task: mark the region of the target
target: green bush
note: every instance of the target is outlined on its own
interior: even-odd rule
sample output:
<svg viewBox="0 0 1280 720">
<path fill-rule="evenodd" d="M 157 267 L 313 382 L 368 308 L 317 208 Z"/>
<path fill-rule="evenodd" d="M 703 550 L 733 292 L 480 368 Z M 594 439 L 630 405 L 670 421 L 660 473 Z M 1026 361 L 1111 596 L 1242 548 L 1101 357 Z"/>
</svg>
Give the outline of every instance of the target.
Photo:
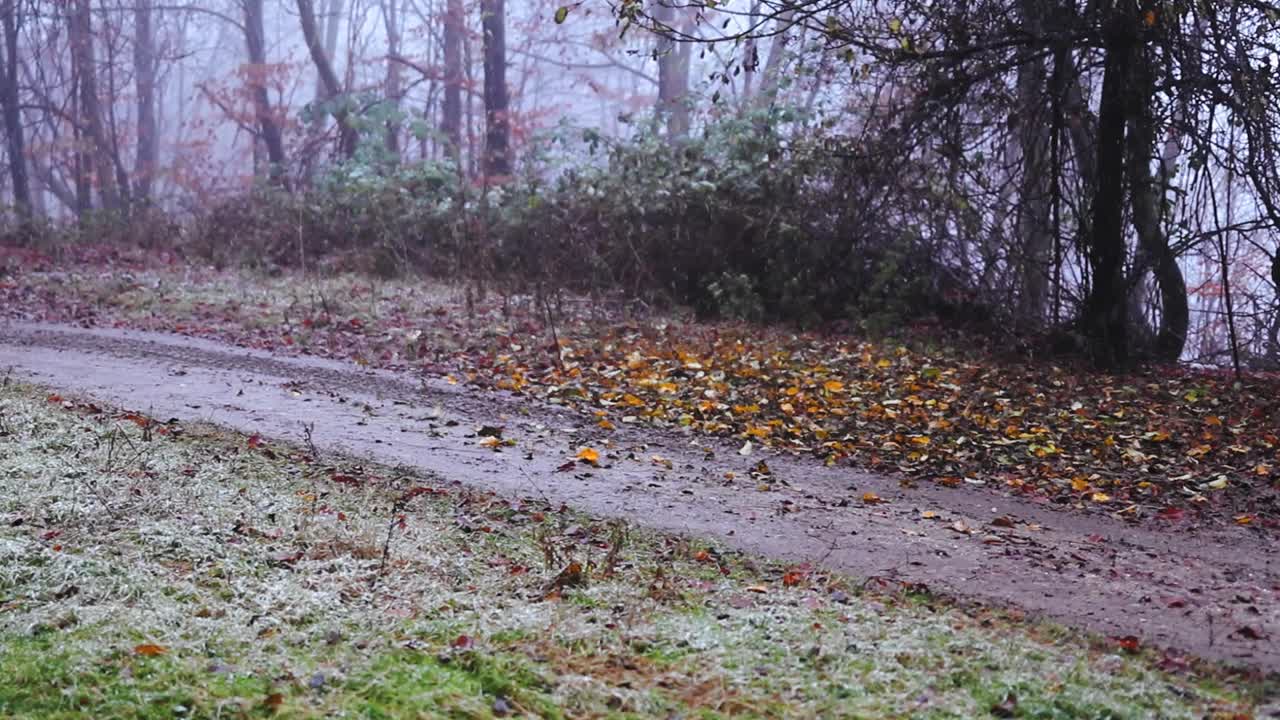
<svg viewBox="0 0 1280 720">
<path fill-rule="evenodd" d="M 616 290 L 657 303 L 687 304 L 706 314 L 753 320 L 786 319 L 808 324 L 844 317 L 869 329 L 886 330 L 932 312 L 963 285 L 913 229 L 894 222 L 895 217 L 928 217 L 927 193 L 893 193 L 874 164 L 849 159 L 796 129 L 807 127 L 792 110 L 773 108 L 717 120 L 696 137 L 673 143 L 645 124 L 626 140 L 607 139 L 594 132 L 562 128 L 535 143 L 518 175 L 502 187 L 483 189 L 462 181 L 453 165 L 433 163 L 390 166 L 382 159 L 358 158 L 329 172 L 304 191 L 289 193 L 265 188 L 218 204 L 194 223 L 189 242 L 196 251 L 218 261 L 291 265 L 317 263 L 390 273 L 409 268 L 443 277 L 465 279 L 513 292 L 555 287 L 577 291 Z"/>
</svg>

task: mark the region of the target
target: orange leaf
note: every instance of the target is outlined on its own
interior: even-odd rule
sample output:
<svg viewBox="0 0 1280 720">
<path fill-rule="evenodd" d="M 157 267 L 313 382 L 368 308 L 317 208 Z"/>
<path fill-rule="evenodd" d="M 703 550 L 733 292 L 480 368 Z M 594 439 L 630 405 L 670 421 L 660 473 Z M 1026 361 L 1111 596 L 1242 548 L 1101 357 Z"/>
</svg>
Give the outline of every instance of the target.
<svg viewBox="0 0 1280 720">
<path fill-rule="evenodd" d="M 578 459 L 589 463 L 593 465 L 597 465 L 600 457 L 598 451 L 588 447 L 583 447 L 578 453 L 576 457 Z"/>
<path fill-rule="evenodd" d="M 140 644 L 134 647 L 133 652 L 138 655 L 146 657 L 154 657 L 165 654 L 167 651 L 165 647 L 154 644 L 147 643 L 145 644 Z"/>
<path fill-rule="evenodd" d="M 873 492 L 865 492 L 862 497 L 862 501 L 864 504 L 871 505 L 877 504 L 885 502 L 883 499 Z"/>
</svg>

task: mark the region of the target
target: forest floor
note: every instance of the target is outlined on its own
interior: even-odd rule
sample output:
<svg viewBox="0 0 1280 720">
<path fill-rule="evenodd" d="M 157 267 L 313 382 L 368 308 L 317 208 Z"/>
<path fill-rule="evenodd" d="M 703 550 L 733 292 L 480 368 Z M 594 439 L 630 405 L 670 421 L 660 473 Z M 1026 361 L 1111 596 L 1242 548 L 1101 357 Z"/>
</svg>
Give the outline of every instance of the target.
<svg viewBox="0 0 1280 720">
<path fill-rule="evenodd" d="M 1276 529 L 1274 379 L 1168 372 L 1139 377 L 1102 377 L 917 343 L 909 347 L 751 327 L 623 317 L 620 309 L 573 303 L 536 312 L 521 301 L 469 303 L 448 287 L 347 276 L 263 278 L 102 256 L 58 265 L 28 254 L 0 276 L 2 312 L 17 323 L 0 326 L 0 364 L 57 390 L 12 390 L 9 404 L 97 424 L 84 442 L 170 427 L 162 419 L 207 420 L 249 434 L 227 441 L 237 454 L 292 464 L 294 520 L 271 519 L 261 559 L 293 574 L 314 544 L 301 517 L 351 490 L 362 522 L 400 533 L 395 517 L 432 522 L 430 516 L 392 510 L 411 476 L 445 478 L 455 494 L 545 518 L 519 527 L 535 560 L 497 562 L 532 584 L 546 583 L 576 559 L 594 581 L 613 582 L 621 560 L 609 557 L 615 518 L 680 536 L 630 532 L 666 554 L 661 562 L 627 561 L 651 574 L 618 581 L 633 593 L 670 584 L 709 627 L 728 628 L 737 609 L 749 617 L 780 596 L 795 629 L 828 627 L 811 613 L 834 613 L 842 626 L 867 595 L 877 617 L 910 609 L 979 619 L 975 633 L 1015 633 L 1009 647 L 1064 667 L 1139 666 L 1169 688 L 1201 687 L 1177 702 L 1194 714 L 1224 698 L 1204 694 L 1204 678 L 1219 676 L 1194 657 L 1271 674 L 1280 669 L 1280 567 Z M 1018 716 L 1067 685 L 1038 683 L 1046 674 L 936 687 L 941 659 L 897 664 L 928 686 L 919 693 L 903 679 L 854 682 L 866 706 L 837 695 L 850 669 L 817 663 L 801 674 L 749 684 L 746 703 L 692 700 L 659 683 L 620 696 L 585 658 L 583 714 L 693 707 L 766 714 L 825 715 L 838 704 L 848 713 L 971 715 L 1015 698 Z M 66 584 L 26 596 L 0 582 L 0 631 L 58 625 L 56 613 L 84 602 L 78 591 L 58 598 Z M 143 500 L 101 489 L 121 475 L 108 454 L 97 482 L 67 473 L 78 512 L 95 501 L 119 526 Z M 14 553 L 51 552 L 64 528 L 26 516 L 46 498 L 0 508 L 23 521 L 8 530 Z M 323 708 L 302 674 L 261 688 L 261 703 Z M 707 673 L 760 664 L 760 654 L 727 659 L 699 647 L 687 659 Z M 1026 612 L 1097 633 L 1082 642 L 1015 619 Z M 366 546 L 351 572 L 380 578 L 396 567 Z M 493 535 L 487 511 L 459 523 L 456 508 L 448 516 L 469 538 Z M 559 703 L 568 688 L 542 678 L 527 702 Z M 856 644 L 843 660 L 883 674 L 885 664 Z M 1110 697 L 1092 676 L 1082 683 L 1102 698 L 1094 708 L 1145 707 Z M 179 660 L 162 641 L 143 637 L 141 656 Z M 573 653 L 560 618 L 532 620 Z M 498 711 L 518 690 L 480 687 Z M 129 629 L 99 623 L 82 637 L 88 643 Z M 140 662 L 116 639 L 115 672 Z M 79 527 L 81 552 L 111 550 L 87 541 L 98 526 Z M 191 640 L 192 624 L 170 619 L 166 633 Z M 434 606 L 405 600 L 410 625 Z M 767 632 L 784 654 L 797 650 L 783 634 Z M 478 630 L 452 638 L 469 652 Z M 902 636 L 915 635 L 915 616 L 897 627 Z M 142 472 L 157 493 L 166 475 Z M 95 400 L 130 412 L 93 411 Z M 676 612 L 659 601 L 651 619 Z M 562 505 L 590 513 L 570 521 Z M 1235 692 L 1266 693 L 1270 681 Z M 1012 609 L 996 614 L 965 601 Z"/>
</svg>

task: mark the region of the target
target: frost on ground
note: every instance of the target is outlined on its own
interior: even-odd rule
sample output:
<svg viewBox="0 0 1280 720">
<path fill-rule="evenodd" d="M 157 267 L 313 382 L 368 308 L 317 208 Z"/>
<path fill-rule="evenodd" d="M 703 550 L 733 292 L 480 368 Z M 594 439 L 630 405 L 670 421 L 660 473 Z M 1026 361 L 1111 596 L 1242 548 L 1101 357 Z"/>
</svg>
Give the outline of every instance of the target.
<svg viewBox="0 0 1280 720">
<path fill-rule="evenodd" d="M 1050 627 L 1013 622 L 995 612 L 953 609 L 927 597 L 866 592 L 858 583 L 808 567 L 779 567 L 692 541 L 595 521 L 535 500 L 509 501 L 387 468 L 368 467 L 202 426 L 186 427 L 10 384 L 0 391 L 0 697 L 3 717 L 187 717 L 310 716 L 823 717 L 1197 717 L 1244 712 L 1258 689 L 1206 668 L 1171 667 L 1174 660 L 1125 651 Z"/>
</svg>

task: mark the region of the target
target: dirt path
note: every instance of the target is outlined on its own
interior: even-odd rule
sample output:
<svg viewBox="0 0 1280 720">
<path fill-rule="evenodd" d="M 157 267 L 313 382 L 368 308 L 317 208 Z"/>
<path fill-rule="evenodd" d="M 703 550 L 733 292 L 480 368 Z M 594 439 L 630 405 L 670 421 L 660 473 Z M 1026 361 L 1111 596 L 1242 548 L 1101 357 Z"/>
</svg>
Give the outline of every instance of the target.
<svg viewBox="0 0 1280 720">
<path fill-rule="evenodd" d="M 210 421 L 269 437 L 301 441 L 304 424 L 312 424 L 317 447 L 409 466 L 473 486 L 572 505 L 599 515 L 625 518 L 661 529 L 713 537 L 735 547 L 796 562 L 811 562 L 869 578 L 921 584 L 946 595 L 1006 605 L 1112 636 L 1137 636 L 1142 642 L 1271 672 L 1280 672 L 1280 546 L 1246 527 L 1211 532 L 1161 531 L 1058 510 L 974 488 L 902 487 L 894 480 L 758 451 L 747 457 L 719 441 L 625 428 L 608 434 L 577 414 L 499 394 L 315 359 L 281 357 L 178 336 L 20 324 L 0 324 L 0 370 L 165 418 Z M 601 450 L 600 468 L 564 467 L 582 445 Z M 480 426 L 503 426 L 502 439 L 516 442 L 497 451 L 481 446 Z M 768 464 L 768 476 L 751 472 L 762 459 Z M 885 502 L 864 502 L 867 492 Z"/>
</svg>

